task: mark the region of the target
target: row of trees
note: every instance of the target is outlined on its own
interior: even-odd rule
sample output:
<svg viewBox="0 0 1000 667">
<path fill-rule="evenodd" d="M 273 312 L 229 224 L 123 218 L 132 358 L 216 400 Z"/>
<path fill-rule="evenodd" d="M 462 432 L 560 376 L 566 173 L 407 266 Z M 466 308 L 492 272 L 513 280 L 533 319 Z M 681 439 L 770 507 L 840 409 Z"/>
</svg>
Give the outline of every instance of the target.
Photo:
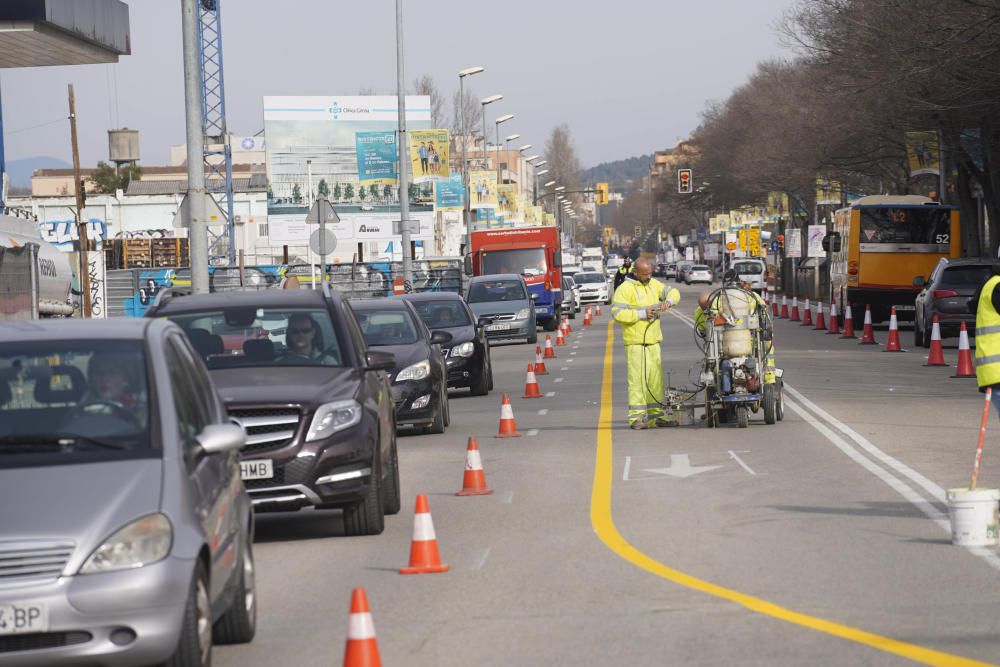
<svg viewBox="0 0 1000 667">
<path fill-rule="evenodd" d="M 948 185 L 940 197 L 962 208 L 964 247 L 967 253 L 996 252 L 1000 237 L 1000 0 L 802 0 L 782 18 L 778 31 L 797 53 L 794 59 L 762 62 L 748 81 L 724 101 L 709 105 L 685 149 L 690 153 L 685 165 L 695 168 L 695 185 L 709 184 L 691 196 L 677 196 L 674 173 L 655 189 L 662 214 L 688 229 L 690 221 L 706 211 L 765 201 L 769 190 L 792 193 L 794 210 L 812 211 L 817 176 L 840 181 L 852 192 L 875 194 L 938 191 L 936 182 L 922 183 L 910 177 L 906 157 L 905 132 L 939 131 Z M 990 221 L 988 243 L 971 222 L 977 220 L 977 196 L 983 201 Z"/>
</svg>

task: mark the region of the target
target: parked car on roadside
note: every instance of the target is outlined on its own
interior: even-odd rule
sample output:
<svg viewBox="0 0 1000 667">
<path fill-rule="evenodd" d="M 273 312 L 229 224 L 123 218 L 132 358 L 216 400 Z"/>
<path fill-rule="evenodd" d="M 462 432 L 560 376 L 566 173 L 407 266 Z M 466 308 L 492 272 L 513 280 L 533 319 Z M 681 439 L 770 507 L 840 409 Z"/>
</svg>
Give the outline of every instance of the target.
<svg viewBox="0 0 1000 667">
<path fill-rule="evenodd" d="M 483 327 L 459 294 L 448 292 L 408 294 L 399 297 L 409 301 L 427 328 L 432 331 L 444 331 L 452 336 L 451 341 L 441 346 L 447 366 L 447 383 L 449 388 L 468 387 L 475 396 L 486 396 L 493 387 L 493 374 L 489 343 Z"/>
<path fill-rule="evenodd" d="M 206 666 L 211 663 L 212 643 L 245 643 L 254 639 L 257 615 L 251 503 L 241 483 L 237 453 L 247 436 L 230 421 L 203 364 L 178 326 L 164 320 L 117 318 L 113 320 L 35 321 L 0 327 L 0 551 L 0 665 L 27 667 L 65 664 L 131 666 L 158 664 Z"/>
<path fill-rule="evenodd" d="M 233 420 L 242 425 L 249 436 L 241 452 L 242 477 L 256 511 L 292 511 L 307 508 L 343 509 L 345 535 L 369 535 L 382 533 L 385 514 L 396 514 L 400 508 L 398 458 L 392 395 L 386 374 L 397 362 L 390 353 L 367 349 L 352 309 L 340 295 L 325 284 L 321 290 L 272 290 L 201 295 L 177 295 L 165 290 L 145 316 L 171 319 L 183 329 L 197 352 L 203 358 Z"/>
<path fill-rule="evenodd" d="M 934 314 L 938 316 L 942 338 L 955 337 L 959 335 L 961 323 L 965 322 L 970 336 L 975 334 L 976 308 L 969 309 L 968 302 L 985 282 L 993 275 L 993 267 L 1000 265 L 1000 260 L 987 258 L 942 258 L 926 279 L 922 276 L 915 277 L 913 285 L 922 289 L 915 299 L 914 341 L 916 346 L 929 347 Z"/>
<path fill-rule="evenodd" d="M 390 373 L 391 389 L 395 407 L 395 420 L 397 424 L 414 426 L 434 434 L 442 434 L 450 422 L 450 410 L 448 398 L 448 371 L 442 348 L 452 342 L 452 334 L 442 330 L 430 331 L 419 317 L 412 304 L 406 299 L 374 299 L 352 300 L 350 304 L 358 319 L 363 337 L 368 347 L 391 353 L 396 362 Z"/>
<path fill-rule="evenodd" d="M 522 340 L 533 345 L 537 343 L 537 328 L 534 305 L 523 278 L 517 274 L 492 274 L 471 278 L 466 300 L 474 314 L 484 323 L 486 335 L 492 340 Z"/>
</svg>

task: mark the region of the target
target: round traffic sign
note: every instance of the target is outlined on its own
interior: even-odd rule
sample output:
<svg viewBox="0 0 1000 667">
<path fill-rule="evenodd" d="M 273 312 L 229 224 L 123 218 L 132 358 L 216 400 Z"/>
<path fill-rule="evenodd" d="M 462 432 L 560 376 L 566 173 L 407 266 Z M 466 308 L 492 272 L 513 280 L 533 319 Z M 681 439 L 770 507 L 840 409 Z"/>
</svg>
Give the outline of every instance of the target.
<svg viewBox="0 0 1000 667">
<path fill-rule="evenodd" d="M 322 257 L 331 254 L 336 248 L 337 244 L 337 240 L 336 236 L 332 230 L 323 227 L 312 232 L 309 239 L 310 247 L 314 253 Z"/>
<path fill-rule="evenodd" d="M 734 251 L 736 249 L 736 245 L 738 245 L 734 242 L 728 242 L 726 245 L 726 249 L 730 251 Z"/>
</svg>

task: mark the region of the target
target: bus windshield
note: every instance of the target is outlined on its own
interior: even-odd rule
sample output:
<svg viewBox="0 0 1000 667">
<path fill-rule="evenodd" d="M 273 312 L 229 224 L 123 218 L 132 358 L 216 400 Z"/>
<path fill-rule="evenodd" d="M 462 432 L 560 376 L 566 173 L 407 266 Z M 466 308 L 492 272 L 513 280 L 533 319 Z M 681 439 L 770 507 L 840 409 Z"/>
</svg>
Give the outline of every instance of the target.
<svg viewBox="0 0 1000 667">
<path fill-rule="evenodd" d="M 885 252 L 900 251 L 945 253 L 949 252 L 950 240 L 950 210 L 941 208 L 891 207 L 868 207 L 860 209 L 860 251 Z"/>
</svg>

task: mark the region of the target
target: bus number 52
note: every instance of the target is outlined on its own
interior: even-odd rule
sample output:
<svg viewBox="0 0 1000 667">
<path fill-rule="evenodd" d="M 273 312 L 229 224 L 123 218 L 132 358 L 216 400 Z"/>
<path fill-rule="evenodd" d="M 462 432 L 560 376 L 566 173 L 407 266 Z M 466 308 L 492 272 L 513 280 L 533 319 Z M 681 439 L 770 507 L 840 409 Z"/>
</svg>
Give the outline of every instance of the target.
<svg viewBox="0 0 1000 667">
<path fill-rule="evenodd" d="M 950 234 L 939 234 L 935 236 L 935 244 L 948 244 L 950 241 Z"/>
</svg>

